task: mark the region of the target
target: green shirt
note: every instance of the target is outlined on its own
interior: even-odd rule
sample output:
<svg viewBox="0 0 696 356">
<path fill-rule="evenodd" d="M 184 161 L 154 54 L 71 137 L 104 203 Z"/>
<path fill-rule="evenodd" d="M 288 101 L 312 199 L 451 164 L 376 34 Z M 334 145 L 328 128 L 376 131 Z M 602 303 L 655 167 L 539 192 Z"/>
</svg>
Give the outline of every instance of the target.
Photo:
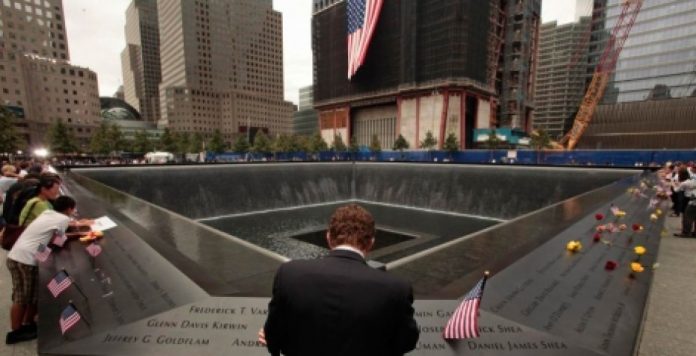
<svg viewBox="0 0 696 356">
<path fill-rule="evenodd" d="M 20 214 L 19 223 L 23 226 L 27 226 L 42 213 L 47 210 L 52 210 L 52 205 L 47 201 L 36 197 L 29 200 L 25 205 Z"/>
</svg>

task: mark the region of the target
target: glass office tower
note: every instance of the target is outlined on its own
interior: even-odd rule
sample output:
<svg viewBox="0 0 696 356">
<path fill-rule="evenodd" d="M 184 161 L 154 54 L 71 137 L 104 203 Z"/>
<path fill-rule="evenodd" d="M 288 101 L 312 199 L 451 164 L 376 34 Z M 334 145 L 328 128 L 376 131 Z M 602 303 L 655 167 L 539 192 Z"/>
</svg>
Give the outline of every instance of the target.
<svg viewBox="0 0 696 356">
<path fill-rule="evenodd" d="M 604 100 L 605 104 L 657 99 L 676 98 L 696 95 L 696 0 L 646 0 L 621 53 L 613 79 L 609 85 Z M 606 0 L 606 19 L 603 26 L 594 26 L 593 39 L 603 43 L 615 24 L 621 12 L 620 0 Z M 603 46 L 594 46 L 596 52 L 589 54 L 597 62 Z"/>
</svg>

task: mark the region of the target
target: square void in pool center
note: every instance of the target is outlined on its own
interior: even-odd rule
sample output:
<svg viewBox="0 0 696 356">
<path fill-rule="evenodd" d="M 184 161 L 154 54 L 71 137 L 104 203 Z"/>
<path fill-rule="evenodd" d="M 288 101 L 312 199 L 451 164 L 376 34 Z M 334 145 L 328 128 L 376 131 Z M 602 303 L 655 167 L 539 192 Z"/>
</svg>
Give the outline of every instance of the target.
<svg viewBox="0 0 696 356">
<path fill-rule="evenodd" d="M 377 250 L 415 239 L 419 236 L 417 236 L 400 232 L 387 230 L 378 228 L 376 229 L 375 244 L 373 250 Z M 327 246 L 326 237 L 326 230 L 319 230 L 315 231 L 291 236 L 288 237 L 294 239 L 320 247 L 324 248 Z"/>
<path fill-rule="evenodd" d="M 328 252 L 325 239 L 325 232 L 332 213 L 345 203 L 337 203 L 324 206 L 300 207 L 296 209 L 269 211 L 253 214 L 243 214 L 212 219 L 203 219 L 202 223 L 263 248 L 267 249 L 292 259 L 303 259 L 320 257 Z M 374 216 L 377 227 L 376 245 L 370 254 L 370 258 L 385 263 L 395 260 L 493 225 L 500 221 L 473 218 L 455 214 L 446 214 L 412 208 L 395 207 L 365 202 L 357 203 L 365 208 Z"/>
</svg>

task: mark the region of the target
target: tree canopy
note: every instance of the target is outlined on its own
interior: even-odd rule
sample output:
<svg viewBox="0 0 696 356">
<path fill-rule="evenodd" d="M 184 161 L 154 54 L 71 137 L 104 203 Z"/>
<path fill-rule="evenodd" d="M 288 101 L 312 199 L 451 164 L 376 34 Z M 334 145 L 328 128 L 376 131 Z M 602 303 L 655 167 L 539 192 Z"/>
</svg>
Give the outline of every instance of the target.
<svg viewBox="0 0 696 356">
<path fill-rule="evenodd" d="M 240 135 L 235 142 L 233 149 L 234 153 L 246 153 L 249 151 L 250 145 L 248 140 L 247 139 L 246 135 Z"/>
<path fill-rule="evenodd" d="M 370 145 L 370 151 L 373 153 L 377 153 L 381 152 L 381 143 L 377 134 L 373 134 L 372 137 Z"/>
<path fill-rule="evenodd" d="M 398 150 L 402 152 L 404 150 L 409 148 L 409 144 L 404 137 L 400 134 L 394 143 L 393 148 L 394 150 Z"/>
<path fill-rule="evenodd" d="M 429 151 L 434 149 L 436 146 L 438 142 L 437 141 L 430 130 L 428 130 L 424 139 L 421 143 L 421 147 Z"/>
<path fill-rule="evenodd" d="M 251 147 L 252 152 L 258 153 L 265 154 L 272 152 L 272 143 L 270 139 L 263 131 L 260 131 L 256 134 L 254 142 L 253 147 Z"/>
<path fill-rule="evenodd" d="M 453 153 L 459 150 L 459 142 L 456 136 L 453 132 L 450 132 L 445 140 L 444 149 L 450 153 Z"/>
<path fill-rule="evenodd" d="M 334 136 L 334 140 L 332 144 L 332 149 L 337 152 L 344 152 L 348 149 L 347 148 L 340 134 Z"/>
<path fill-rule="evenodd" d="M 13 114 L 8 110 L 1 106 L 0 107 L 0 153 L 13 153 L 18 150 L 26 148 L 26 142 L 17 131 L 13 122 L 15 118 Z"/>
<path fill-rule="evenodd" d="M 50 125 L 47 135 L 47 141 L 51 152 L 59 154 L 76 153 L 78 150 L 74 137 L 69 131 L 67 126 L 59 119 Z"/>
<path fill-rule="evenodd" d="M 225 142 L 219 129 L 216 129 L 213 134 L 213 135 L 208 144 L 208 150 L 213 152 L 216 153 L 222 153 L 226 150 L 227 146 Z"/>
<path fill-rule="evenodd" d="M 542 129 L 532 131 L 530 135 L 530 146 L 536 150 L 540 150 L 552 147 L 551 143 L 551 139 L 549 135 L 546 131 Z"/>
</svg>

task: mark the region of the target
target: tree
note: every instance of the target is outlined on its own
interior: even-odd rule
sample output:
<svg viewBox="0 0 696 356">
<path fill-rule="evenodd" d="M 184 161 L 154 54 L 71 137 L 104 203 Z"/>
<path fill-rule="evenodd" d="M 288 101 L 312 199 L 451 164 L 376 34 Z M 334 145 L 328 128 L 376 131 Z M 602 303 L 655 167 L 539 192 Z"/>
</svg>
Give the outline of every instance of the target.
<svg viewBox="0 0 696 356">
<path fill-rule="evenodd" d="M 274 143 L 274 146 L 275 152 L 290 152 L 291 146 L 291 141 L 290 143 L 291 138 L 288 135 L 284 134 L 280 134 L 276 139 Z"/>
<path fill-rule="evenodd" d="M 123 150 L 126 143 L 122 133 L 120 129 L 117 125 L 113 124 L 109 128 L 107 135 L 107 141 L 110 147 L 110 152 L 116 153 Z"/>
<path fill-rule="evenodd" d="M 309 146 L 308 152 L 314 154 L 322 151 L 326 151 L 328 149 L 328 145 L 319 132 L 316 132 L 315 134 L 311 136 Z"/>
<path fill-rule="evenodd" d="M 75 143 L 75 138 L 68 130 L 67 126 L 63 123 L 61 119 L 58 119 L 50 126 L 47 135 L 47 140 L 49 144 L 49 147 L 52 152 L 60 154 L 75 153 L 78 149 Z"/>
<path fill-rule="evenodd" d="M 339 153 L 347 150 L 347 148 L 343 140 L 341 135 L 340 134 L 334 136 L 334 140 L 332 144 L 332 149 Z"/>
<path fill-rule="evenodd" d="M 445 141 L 444 148 L 449 154 L 451 160 L 453 153 L 458 151 L 459 149 L 459 143 L 457 138 L 453 132 L 450 132 L 447 137 Z"/>
<path fill-rule="evenodd" d="M 92 153 L 105 155 L 109 154 L 110 150 L 109 139 L 108 141 L 109 127 L 106 122 L 102 122 L 96 131 L 93 135 L 90 142 L 90 149 Z"/>
<path fill-rule="evenodd" d="M 203 139 L 202 135 L 198 132 L 197 132 L 192 135 L 189 145 L 189 151 L 192 152 L 197 153 L 203 151 Z"/>
<path fill-rule="evenodd" d="M 191 144 L 191 137 L 189 133 L 187 132 L 182 132 L 177 135 L 177 140 L 176 144 L 177 148 L 176 152 L 181 154 L 185 154 L 189 152 L 190 152 Z"/>
<path fill-rule="evenodd" d="M 351 156 L 355 161 L 356 154 L 357 154 L 359 150 L 359 146 L 357 142 L 357 140 L 355 136 L 352 136 L 350 140 L 349 151 L 351 152 Z"/>
<path fill-rule="evenodd" d="M 288 152 L 294 153 L 298 152 L 302 152 L 307 150 L 308 143 L 303 136 L 297 135 L 293 135 L 289 137 L 289 143 Z"/>
<path fill-rule="evenodd" d="M 381 151 L 381 143 L 377 135 L 378 134 L 373 134 L 369 148 L 374 158 L 376 159 L 376 155 L 380 153 Z"/>
<path fill-rule="evenodd" d="M 159 140 L 158 149 L 163 151 L 170 152 L 176 152 L 176 142 L 174 136 L 169 129 L 170 128 L 165 128 Z"/>
<path fill-rule="evenodd" d="M 17 131 L 15 128 L 14 122 L 15 116 L 8 110 L 1 106 L 0 107 L 0 153 L 13 153 L 17 150 L 26 147 L 26 142 Z"/>
<path fill-rule="evenodd" d="M 421 147 L 429 151 L 433 150 L 436 146 L 438 142 L 437 141 L 430 130 L 428 130 L 424 139 L 421 143 Z"/>
<path fill-rule="evenodd" d="M 225 142 L 219 129 L 216 129 L 213 134 L 213 135 L 208 144 L 208 150 L 213 152 L 216 153 L 222 153 L 226 150 L 227 146 Z"/>
<path fill-rule="evenodd" d="M 404 137 L 400 134 L 394 143 L 393 148 L 394 150 L 398 150 L 403 153 L 403 149 L 404 150 L 409 148 L 409 144 Z"/>
<path fill-rule="evenodd" d="M 272 143 L 268 136 L 262 131 L 259 131 L 256 136 L 254 144 L 252 148 L 251 147 L 252 152 L 264 154 L 264 155 L 270 153 L 272 150 Z"/>
<path fill-rule="evenodd" d="M 233 148 L 233 151 L 237 153 L 246 153 L 249 151 L 250 145 L 247 139 L 246 135 L 240 135 L 237 139 Z"/>
<path fill-rule="evenodd" d="M 136 153 L 146 153 L 152 151 L 152 142 L 148 138 L 147 134 L 144 130 L 140 130 L 134 133 L 134 139 L 132 145 L 132 151 Z"/>
<path fill-rule="evenodd" d="M 547 132 L 543 129 L 533 130 L 530 136 L 530 146 L 536 150 L 543 150 L 541 149 L 551 148 L 551 139 Z"/>
<path fill-rule="evenodd" d="M 503 141 L 499 138 L 495 129 L 491 129 L 488 139 L 484 144 L 486 148 L 493 150 L 497 149 L 502 145 Z"/>
</svg>

